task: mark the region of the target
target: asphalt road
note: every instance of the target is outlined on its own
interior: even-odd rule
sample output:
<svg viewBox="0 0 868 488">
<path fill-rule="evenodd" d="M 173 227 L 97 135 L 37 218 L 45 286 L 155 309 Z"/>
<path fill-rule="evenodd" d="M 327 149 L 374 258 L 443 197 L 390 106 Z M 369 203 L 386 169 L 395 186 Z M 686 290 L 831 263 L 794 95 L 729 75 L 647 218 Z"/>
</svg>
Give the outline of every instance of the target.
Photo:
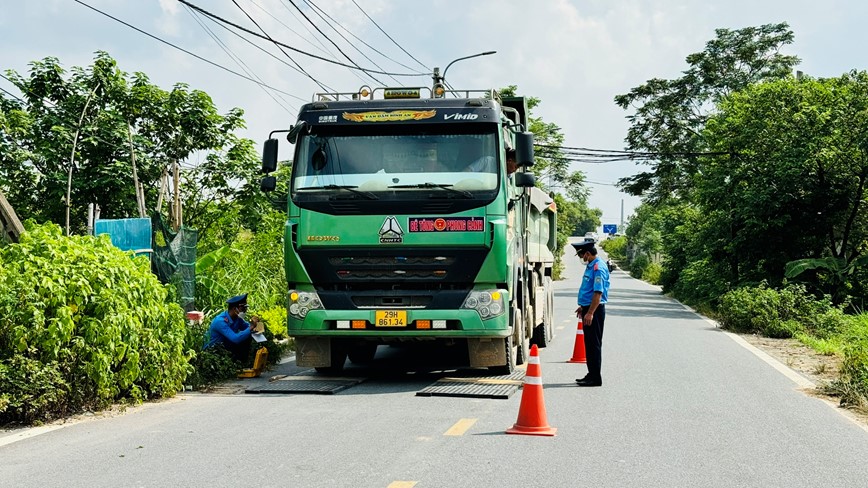
<svg viewBox="0 0 868 488">
<path fill-rule="evenodd" d="M 504 435 L 516 420 L 522 391 L 505 400 L 414 396 L 438 377 L 436 361 L 415 349 L 382 348 L 373 368 L 350 368 L 346 375 L 367 377 L 365 382 L 334 395 L 183 394 L 174 399 L 133 408 L 121 415 L 87 420 L 11 443 L 11 436 L 22 437 L 23 432 L 0 433 L 0 487 L 226 486 L 361 487 L 612 486 L 673 487 L 678 486 L 767 487 L 867 486 L 868 432 L 828 404 L 801 391 L 799 385 L 708 322 L 666 297 L 656 288 L 614 271 L 604 335 L 603 388 L 577 388 L 573 380 L 585 374 L 585 365 L 568 364 L 575 338 L 575 299 L 581 267 L 570 252 L 565 280 L 556 283 L 556 338 L 541 354 L 547 422 L 558 429 L 556 437 Z M 283 372 L 299 371 L 291 363 Z"/>
</svg>

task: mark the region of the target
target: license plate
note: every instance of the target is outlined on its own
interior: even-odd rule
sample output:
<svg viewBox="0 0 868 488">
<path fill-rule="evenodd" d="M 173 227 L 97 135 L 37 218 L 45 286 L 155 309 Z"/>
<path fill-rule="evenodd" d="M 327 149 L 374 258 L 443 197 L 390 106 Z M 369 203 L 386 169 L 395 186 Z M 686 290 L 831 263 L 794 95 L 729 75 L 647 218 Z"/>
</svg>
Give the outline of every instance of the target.
<svg viewBox="0 0 868 488">
<path fill-rule="evenodd" d="M 386 311 L 375 311 L 375 327 L 406 327 L 407 323 L 407 311 L 384 310 Z"/>
</svg>

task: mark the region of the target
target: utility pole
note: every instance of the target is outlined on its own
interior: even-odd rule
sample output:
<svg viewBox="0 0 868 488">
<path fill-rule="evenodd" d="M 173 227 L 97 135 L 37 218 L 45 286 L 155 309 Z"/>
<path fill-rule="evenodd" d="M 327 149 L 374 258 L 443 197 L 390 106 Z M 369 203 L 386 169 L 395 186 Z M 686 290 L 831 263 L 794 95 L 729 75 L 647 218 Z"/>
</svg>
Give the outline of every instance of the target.
<svg viewBox="0 0 868 488">
<path fill-rule="evenodd" d="M 621 205 L 620 222 L 619 231 L 623 233 L 624 231 L 623 227 L 624 225 L 624 200 L 622 197 L 621 201 Z"/>
<path fill-rule="evenodd" d="M 132 172 L 137 204 L 139 215 L 142 218 L 146 217 L 146 209 L 144 199 L 143 189 L 139 183 L 137 176 L 137 171 L 135 155 L 135 150 L 133 145 L 131 129 L 129 122 L 128 123 L 128 138 L 131 154 Z"/>
<path fill-rule="evenodd" d="M 177 159 L 174 157 L 172 161 L 173 165 L 173 183 L 174 187 L 173 210 L 173 230 L 178 231 L 178 230 L 182 224 L 182 215 L 180 197 L 180 167 Z"/>
<path fill-rule="evenodd" d="M 81 128 L 82 123 L 88 106 L 100 83 L 97 83 L 91 91 L 87 98 L 79 120 L 77 128 L 74 136 L 68 175 L 68 184 L 66 196 L 66 235 L 70 236 L 70 218 L 71 196 L 72 175 L 74 166 L 75 151 Z"/>
</svg>

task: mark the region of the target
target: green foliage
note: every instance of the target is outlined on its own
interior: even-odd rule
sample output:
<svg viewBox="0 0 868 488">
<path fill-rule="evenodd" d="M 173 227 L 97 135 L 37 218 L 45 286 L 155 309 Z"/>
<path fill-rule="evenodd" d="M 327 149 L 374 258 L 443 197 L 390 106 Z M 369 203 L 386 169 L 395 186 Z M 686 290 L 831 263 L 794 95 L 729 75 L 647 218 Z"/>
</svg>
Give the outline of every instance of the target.
<svg viewBox="0 0 868 488">
<path fill-rule="evenodd" d="M 654 152 L 660 155 L 653 164 L 653 170 L 620 180 L 626 191 L 635 195 L 646 195 L 651 203 L 664 201 L 672 197 L 689 197 L 697 174 L 697 157 L 690 154 L 706 150 L 706 144 L 701 134 L 711 110 L 723 98 L 754 83 L 788 77 L 799 60 L 794 56 L 781 55 L 781 48 L 793 42 L 794 36 L 786 22 L 739 29 L 716 29 L 716 38 L 707 43 L 704 50 L 687 56 L 688 67 L 680 78 L 671 80 L 654 78 L 622 95 L 615 96 L 615 103 L 624 109 L 635 108 L 635 113 L 628 116 L 630 123 L 626 139 L 629 149 Z"/>
<path fill-rule="evenodd" d="M 268 330 L 272 332 L 275 338 L 280 339 L 286 338 L 287 330 L 287 311 L 285 306 L 279 306 L 256 312 L 265 324 Z"/>
<path fill-rule="evenodd" d="M 740 332 L 757 333 L 771 337 L 786 338 L 803 331 L 821 339 L 830 337 L 846 329 L 848 321 L 847 316 L 837 307 L 833 306 L 829 298 L 818 299 L 808 293 L 803 285 L 797 284 L 790 285 L 780 290 L 769 288 L 764 282 L 758 286 L 738 288 L 729 292 L 722 297 L 719 309 L 719 321 L 724 328 Z"/>
<path fill-rule="evenodd" d="M 286 216 L 281 212 L 273 211 L 263 215 L 258 231 L 253 233 L 242 228 L 233 228 L 234 233 L 229 252 L 220 252 L 224 256 L 197 275 L 196 303 L 201 310 L 219 311 L 225 309 L 225 300 L 231 296 L 242 293 L 249 293 L 248 301 L 252 309 L 263 310 L 279 306 L 283 307 L 285 303 L 286 284 L 283 257 L 283 236 Z M 200 241 L 200 247 L 217 247 L 213 241 Z"/>
<path fill-rule="evenodd" d="M 44 419 L 85 408 L 100 408 L 119 400 L 140 401 L 149 397 L 170 396 L 180 390 L 188 370 L 183 311 L 178 306 L 167 302 L 167 290 L 151 273 L 147 258 L 134 258 L 111 245 L 108 237 L 64 237 L 57 224 L 38 226 L 29 221 L 19 243 L 0 248 L 0 360 L 4 367 L 4 381 L 16 394 L 18 402 L 0 413 L 0 422 Z M 18 367 L 28 374 L 20 377 Z"/>
<path fill-rule="evenodd" d="M 845 336 L 844 356 L 839 380 L 834 387 L 842 396 L 841 403 L 845 405 L 854 405 L 864 407 L 868 406 L 868 315 L 861 314 L 853 319 L 852 325 Z"/>
<path fill-rule="evenodd" d="M 659 284 L 661 275 L 663 269 L 661 265 L 657 263 L 651 262 L 645 268 L 642 274 L 642 279 L 647 282 L 653 284 Z"/>
<path fill-rule="evenodd" d="M 67 179 L 74 136 L 81 118 L 81 130 L 76 148 L 72 187 L 71 227 L 79 231 L 84 231 L 87 203 L 100 204 L 103 218 L 123 218 L 137 214 L 135 191 L 131 180 L 132 166 L 131 153 L 135 152 L 138 177 L 145 191 L 146 203 L 156 203 L 163 167 L 172 160 L 181 161 L 197 151 L 215 151 L 229 154 L 221 159 L 234 161 L 233 147 L 239 146 L 241 155 L 250 144 L 236 138 L 231 132 L 243 126 L 240 109 L 233 109 L 221 116 L 208 95 L 178 83 L 169 92 L 153 85 L 144 73 L 125 74 L 107 53 L 98 51 L 91 66 L 72 68 L 67 72 L 55 57 L 32 62 L 26 77 L 11 70 L 6 73 L 21 92 L 24 103 L 0 96 L 0 186 L 21 217 L 64 224 Z M 185 192 L 201 192 L 199 185 L 183 187 Z M 242 158 L 243 163 L 255 170 L 248 159 Z M 93 97 L 84 109 L 91 91 Z M 132 150 L 128 141 L 132 132 Z"/>
<path fill-rule="evenodd" d="M 626 261 L 627 236 L 618 236 L 601 241 L 601 248 L 608 254 L 610 258 L 616 261 Z"/>
</svg>

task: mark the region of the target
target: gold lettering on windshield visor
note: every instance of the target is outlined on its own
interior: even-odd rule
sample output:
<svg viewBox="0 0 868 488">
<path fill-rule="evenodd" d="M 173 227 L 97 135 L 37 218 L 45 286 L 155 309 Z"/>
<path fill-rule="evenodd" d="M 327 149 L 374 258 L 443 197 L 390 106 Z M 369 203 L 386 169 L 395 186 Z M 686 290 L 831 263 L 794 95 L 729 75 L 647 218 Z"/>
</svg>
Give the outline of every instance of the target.
<svg viewBox="0 0 868 488">
<path fill-rule="evenodd" d="M 421 111 L 405 110 L 396 110 L 391 112 L 379 111 L 375 111 L 356 113 L 343 112 L 342 117 L 346 120 L 356 122 L 379 122 L 394 121 L 417 120 L 422 120 L 432 118 L 436 115 L 436 110 Z"/>
</svg>

